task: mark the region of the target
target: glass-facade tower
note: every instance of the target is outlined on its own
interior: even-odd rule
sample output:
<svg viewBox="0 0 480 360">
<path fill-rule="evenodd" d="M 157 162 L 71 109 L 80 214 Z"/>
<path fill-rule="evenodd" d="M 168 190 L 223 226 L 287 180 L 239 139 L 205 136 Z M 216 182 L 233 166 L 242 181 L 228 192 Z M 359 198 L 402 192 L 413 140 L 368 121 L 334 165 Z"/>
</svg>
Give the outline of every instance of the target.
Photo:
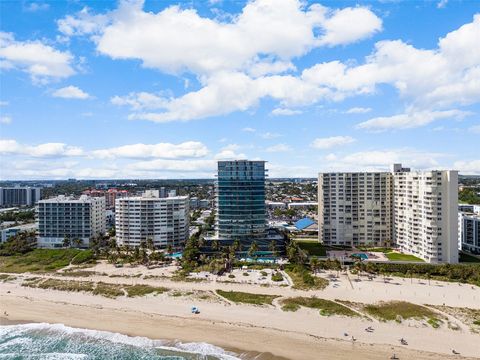
<svg viewBox="0 0 480 360">
<path fill-rule="evenodd" d="M 218 161 L 218 176 L 216 184 L 216 198 L 217 204 L 216 227 L 216 237 L 220 240 L 238 240 L 243 244 L 255 241 L 260 242 L 266 238 L 266 219 L 265 196 L 265 161 L 260 161 L 235 160 L 237 161 Z"/>
</svg>

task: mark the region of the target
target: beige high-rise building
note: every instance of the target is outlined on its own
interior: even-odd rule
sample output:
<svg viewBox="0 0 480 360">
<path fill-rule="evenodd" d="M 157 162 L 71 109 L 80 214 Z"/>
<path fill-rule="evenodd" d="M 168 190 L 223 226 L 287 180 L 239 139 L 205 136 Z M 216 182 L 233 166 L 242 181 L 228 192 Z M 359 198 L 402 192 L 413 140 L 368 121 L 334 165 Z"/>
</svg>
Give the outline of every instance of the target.
<svg viewBox="0 0 480 360">
<path fill-rule="evenodd" d="M 182 196 L 160 197 L 160 192 L 157 190 L 147 190 L 142 196 L 119 198 L 116 199 L 115 213 L 116 237 L 117 243 L 121 245 L 138 246 L 143 242 L 152 239 L 155 247 L 164 247 L 171 245 L 175 247 L 183 245 L 188 238 L 189 234 L 189 200 L 188 196 Z"/>
<path fill-rule="evenodd" d="M 379 172 L 371 173 L 327 173 L 319 174 L 318 189 L 318 208 L 319 240 L 325 244 L 336 245 L 356 246 L 361 245 L 384 246 L 392 244 L 392 188 L 393 180 L 391 174 Z"/>
<path fill-rule="evenodd" d="M 412 172 L 399 170 L 393 172 L 394 180 L 394 232 L 396 245 L 403 251 L 417 256 L 430 263 L 437 263 L 441 262 L 458 263 L 458 171 L 434 171 Z"/>
<path fill-rule="evenodd" d="M 458 195 L 457 190 L 459 174 L 455 171 L 438 171 L 412 172 L 407 168 L 402 168 L 401 164 L 395 164 L 391 172 L 337 173 L 319 173 L 318 190 L 318 207 L 319 241 L 329 245 L 337 245 L 356 246 L 360 245 L 377 246 L 396 245 L 401 251 L 415 255 L 430 263 L 444 262 L 453 263 L 458 262 L 458 221 L 457 217 Z"/>
</svg>

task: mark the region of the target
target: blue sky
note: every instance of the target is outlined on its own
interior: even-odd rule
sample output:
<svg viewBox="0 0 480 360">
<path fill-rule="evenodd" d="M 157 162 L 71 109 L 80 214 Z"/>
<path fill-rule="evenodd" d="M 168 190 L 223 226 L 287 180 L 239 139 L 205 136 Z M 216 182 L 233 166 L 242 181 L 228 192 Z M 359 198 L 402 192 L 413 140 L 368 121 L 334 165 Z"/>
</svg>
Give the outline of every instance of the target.
<svg viewBox="0 0 480 360">
<path fill-rule="evenodd" d="M 386 170 L 395 161 L 417 169 L 454 168 L 465 174 L 480 174 L 480 5 L 478 1 L 346 1 L 300 2 L 293 0 L 220 1 L 188 1 L 180 2 L 128 0 L 124 1 L 9 1 L 0 3 L 0 143 L 1 179 L 126 178 L 184 178 L 213 177 L 217 159 L 243 158 L 267 160 L 271 177 L 313 176 L 322 171 Z"/>
</svg>

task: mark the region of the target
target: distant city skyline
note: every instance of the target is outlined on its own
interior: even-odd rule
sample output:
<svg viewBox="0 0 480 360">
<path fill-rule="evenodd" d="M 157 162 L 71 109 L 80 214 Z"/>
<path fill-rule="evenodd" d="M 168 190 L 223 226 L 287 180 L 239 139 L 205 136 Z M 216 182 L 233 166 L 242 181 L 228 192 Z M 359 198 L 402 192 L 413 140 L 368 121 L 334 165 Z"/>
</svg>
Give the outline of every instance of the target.
<svg viewBox="0 0 480 360">
<path fill-rule="evenodd" d="M 245 159 L 266 161 L 269 177 L 316 177 L 319 172 L 340 171 L 388 171 L 390 164 L 402 162 L 417 170 L 454 169 L 463 174 L 480 174 L 480 46 L 480 7 L 477 1 L 330 1 L 260 0 L 247 2 L 218 0 L 185 2 L 127 0 L 106 2 L 81 1 L 1 1 L 0 50 L 0 180 L 59 179 L 119 179 L 214 178 L 218 160 Z"/>
</svg>

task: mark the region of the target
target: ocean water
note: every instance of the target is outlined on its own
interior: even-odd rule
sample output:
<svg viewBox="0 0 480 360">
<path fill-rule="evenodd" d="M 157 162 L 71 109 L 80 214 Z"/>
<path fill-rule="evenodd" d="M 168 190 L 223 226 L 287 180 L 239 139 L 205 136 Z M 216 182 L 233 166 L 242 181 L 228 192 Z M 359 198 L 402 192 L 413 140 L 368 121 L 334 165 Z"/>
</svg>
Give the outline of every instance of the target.
<svg viewBox="0 0 480 360">
<path fill-rule="evenodd" d="M 0 359 L 23 360 L 111 360 L 141 360 L 145 359 L 158 360 L 239 360 L 239 357 L 220 348 L 206 343 L 176 343 L 139 337 L 133 337 L 111 332 L 72 328 L 61 324 L 33 323 L 35 324 L 24 324 L 0 326 Z"/>
</svg>

